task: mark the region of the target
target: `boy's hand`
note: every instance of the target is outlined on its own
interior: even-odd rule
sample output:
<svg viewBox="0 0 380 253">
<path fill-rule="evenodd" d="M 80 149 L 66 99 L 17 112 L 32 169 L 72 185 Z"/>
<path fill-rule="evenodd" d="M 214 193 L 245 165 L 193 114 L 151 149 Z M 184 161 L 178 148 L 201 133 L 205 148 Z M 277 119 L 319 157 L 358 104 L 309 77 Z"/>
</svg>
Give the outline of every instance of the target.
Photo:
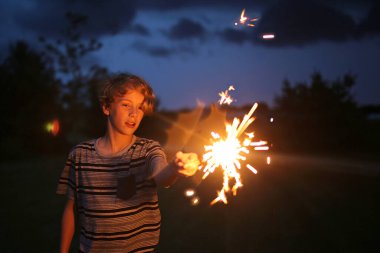
<svg viewBox="0 0 380 253">
<path fill-rule="evenodd" d="M 193 153 L 184 153 L 180 151 L 178 153 L 177 151 L 174 161 L 174 163 L 179 167 L 178 172 L 179 173 L 185 176 L 193 176 L 196 172 L 198 169 L 200 162 L 199 162 L 197 154 Z"/>
</svg>

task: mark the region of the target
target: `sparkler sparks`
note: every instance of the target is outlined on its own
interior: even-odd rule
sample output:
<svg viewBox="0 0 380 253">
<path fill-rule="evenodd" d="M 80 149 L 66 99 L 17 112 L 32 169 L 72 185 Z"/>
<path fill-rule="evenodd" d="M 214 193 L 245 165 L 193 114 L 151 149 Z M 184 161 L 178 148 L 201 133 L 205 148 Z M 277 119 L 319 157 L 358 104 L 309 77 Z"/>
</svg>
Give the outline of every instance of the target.
<svg viewBox="0 0 380 253">
<path fill-rule="evenodd" d="M 185 196 L 190 197 L 194 196 L 195 192 L 193 189 L 189 189 L 185 191 Z"/>
<path fill-rule="evenodd" d="M 255 22 L 259 19 L 257 18 L 252 18 L 252 19 L 246 16 L 245 13 L 245 9 L 243 9 L 241 13 L 239 23 L 235 22 L 235 26 L 236 26 L 240 23 L 241 25 L 245 25 L 250 27 L 254 27 L 256 25 L 252 23 Z"/>
<path fill-rule="evenodd" d="M 219 103 L 220 105 L 224 104 L 228 104 L 228 105 L 232 103 L 233 101 L 232 97 L 228 94 L 230 90 L 235 90 L 235 88 L 231 85 L 226 91 L 222 92 L 219 93 L 220 98 Z"/>
<path fill-rule="evenodd" d="M 275 35 L 273 34 L 264 34 L 263 33 L 262 38 L 268 40 L 276 38 L 275 37 Z"/>
<path fill-rule="evenodd" d="M 246 155 L 250 154 L 248 147 L 253 146 L 255 150 L 268 150 L 267 142 L 263 141 L 251 141 L 254 137 L 254 133 L 245 133 L 245 131 L 248 127 L 255 119 L 252 115 L 256 109 L 258 105 L 256 102 L 252 107 L 248 114 L 246 114 L 241 122 L 238 118 L 234 118 L 232 124 L 226 124 L 226 136 L 224 139 L 217 133 L 212 132 L 211 145 L 204 145 L 205 151 L 203 157 L 203 161 L 206 164 L 203 168 L 204 175 L 203 176 L 204 180 L 209 174 L 214 172 L 216 168 L 220 167 L 223 171 L 223 188 L 218 192 L 218 196 L 210 204 L 212 205 L 220 201 L 227 204 L 227 200 L 226 193 L 231 191 L 233 195 L 236 195 L 237 189 L 243 186 L 240 177 L 239 171 L 242 167 L 240 162 L 246 160 Z M 247 164 L 247 168 L 256 174 L 257 170 L 251 165 Z M 230 189 L 230 181 L 234 180 L 234 185 Z M 246 137 L 241 138 L 244 132 Z"/>
<path fill-rule="evenodd" d="M 200 201 L 198 197 L 195 197 L 191 199 L 191 205 L 195 206 L 199 204 Z"/>
</svg>

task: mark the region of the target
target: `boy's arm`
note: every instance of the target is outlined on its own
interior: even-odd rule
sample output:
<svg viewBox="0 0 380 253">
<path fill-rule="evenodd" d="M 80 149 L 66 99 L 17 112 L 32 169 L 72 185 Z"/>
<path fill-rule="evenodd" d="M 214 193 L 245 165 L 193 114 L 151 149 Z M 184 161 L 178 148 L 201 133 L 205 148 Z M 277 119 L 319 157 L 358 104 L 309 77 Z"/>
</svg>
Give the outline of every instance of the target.
<svg viewBox="0 0 380 253">
<path fill-rule="evenodd" d="M 72 239 L 74 234 L 75 228 L 74 204 L 74 199 L 68 199 L 65 206 L 62 218 L 61 238 L 60 251 L 62 253 L 68 253 L 70 248 L 71 242 Z"/>
</svg>

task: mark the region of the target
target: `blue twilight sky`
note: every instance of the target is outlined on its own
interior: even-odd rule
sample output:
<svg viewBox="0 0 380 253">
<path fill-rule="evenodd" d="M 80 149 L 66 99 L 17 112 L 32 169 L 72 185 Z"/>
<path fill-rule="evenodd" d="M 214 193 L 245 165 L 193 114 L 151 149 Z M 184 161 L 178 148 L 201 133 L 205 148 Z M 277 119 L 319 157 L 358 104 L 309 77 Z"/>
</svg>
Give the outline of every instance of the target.
<svg viewBox="0 0 380 253">
<path fill-rule="evenodd" d="M 52 0 L 1 0 L 0 5 L 0 57 L 4 57 L 11 42 L 22 39 L 38 46 L 37 38 L 40 34 L 47 38 L 56 39 L 65 26 L 64 14 L 69 11 L 86 15 L 89 18 L 83 34 L 88 38 L 95 37 L 102 43 L 103 47 L 85 59 L 83 65 L 99 64 L 113 71 L 126 71 L 142 76 L 151 84 L 160 100 L 162 108 L 173 109 L 195 106 L 197 99 L 208 104 L 218 100 L 218 93 L 233 84 L 237 90 L 232 94 L 237 101 L 236 105 L 262 101 L 272 104 L 275 96 L 281 93 L 281 88 L 284 78 L 296 82 L 309 81 L 312 73 L 319 70 L 326 79 L 334 80 L 348 73 L 357 75 L 357 83 L 353 90 L 356 100 L 361 104 L 380 103 L 380 2 L 373 0 L 282 0 L 278 1 L 270 0 L 245 1 L 241 0 L 195 0 L 191 1 L 179 0 L 136 0 L 132 1 L 112 0 L 105 1 L 99 0 Z M 259 17 L 255 27 L 234 26 L 244 7 L 248 17 Z M 273 33 L 277 37 L 272 40 L 262 40 L 261 35 L 265 33 Z"/>
</svg>

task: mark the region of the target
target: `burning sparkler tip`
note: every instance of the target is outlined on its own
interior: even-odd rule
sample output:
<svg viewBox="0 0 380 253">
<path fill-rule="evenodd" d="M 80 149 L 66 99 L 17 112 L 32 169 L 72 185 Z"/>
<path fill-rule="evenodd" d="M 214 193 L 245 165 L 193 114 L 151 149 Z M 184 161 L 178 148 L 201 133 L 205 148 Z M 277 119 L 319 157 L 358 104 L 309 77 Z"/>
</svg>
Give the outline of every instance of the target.
<svg viewBox="0 0 380 253">
<path fill-rule="evenodd" d="M 226 195 L 227 192 L 231 192 L 235 196 L 237 193 L 237 189 L 243 186 L 238 170 L 240 170 L 241 166 L 240 162 L 246 160 L 246 156 L 249 152 L 248 147 L 253 146 L 255 150 L 266 150 L 268 149 L 266 141 L 261 141 L 253 142 L 252 140 L 254 136 L 253 132 L 244 134 L 245 137 L 241 140 L 241 136 L 252 122 L 253 122 L 254 118 L 252 115 L 258 106 L 256 102 L 252 107 L 248 114 L 245 114 L 241 122 L 238 118 L 234 118 L 232 124 L 226 124 L 226 136 L 221 137 L 220 135 L 214 132 L 210 133 L 213 138 L 211 140 L 212 144 L 204 146 L 206 152 L 203 156 L 203 160 L 206 164 L 203 170 L 204 173 L 203 178 L 204 179 L 218 167 L 223 170 L 223 186 L 221 190 L 217 192 L 217 197 L 209 204 L 212 205 L 218 202 L 228 203 Z M 247 168 L 257 175 L 257 170 L 251 165 L 247 164 Z M 231 180 L 235 180 L 231 190 L 229 186 Z M 223 93 L 223 94 L 227 94 L 228 90 Z"/>
</svg>

